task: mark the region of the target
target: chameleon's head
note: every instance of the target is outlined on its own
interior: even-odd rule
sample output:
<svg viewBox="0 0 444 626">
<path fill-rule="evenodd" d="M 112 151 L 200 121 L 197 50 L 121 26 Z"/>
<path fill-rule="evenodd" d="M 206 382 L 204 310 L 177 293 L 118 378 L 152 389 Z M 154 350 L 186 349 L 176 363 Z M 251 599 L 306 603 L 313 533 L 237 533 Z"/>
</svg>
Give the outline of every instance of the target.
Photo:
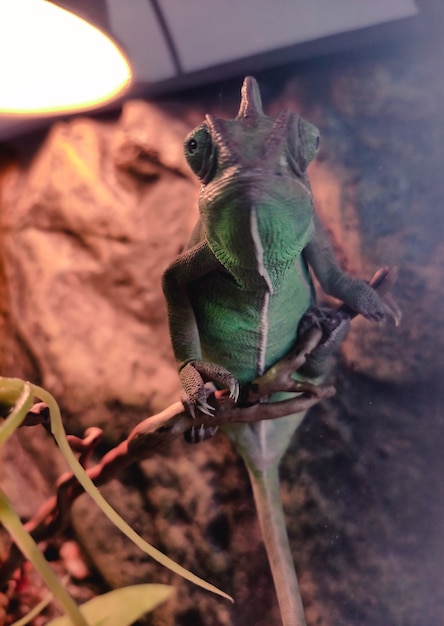
<svg viewBox="0 0 444 626">
<path fill-rule="evenodd" d="M 247 77 L 243 83 L 239 113 L 234 120 L 224 120 L 210 116 L 185 139 L 185 155 L 192 170 L 201 180 L 202 188 L 199 206 L 208 242 L 218 259 L 229 269 L 233 266 L 257 271 L 259 253 L 266 270 L 271 274 L 273 268 L 290 263 L 299 255 L 313 234 L 312 196 L 305 170 L 316 154 L 319 142 L 319 132 L 315 127 L 292 112 L 284 112 L 275 117 L 264 116 L 258 84 L 254 78 Z"/>
</svg>

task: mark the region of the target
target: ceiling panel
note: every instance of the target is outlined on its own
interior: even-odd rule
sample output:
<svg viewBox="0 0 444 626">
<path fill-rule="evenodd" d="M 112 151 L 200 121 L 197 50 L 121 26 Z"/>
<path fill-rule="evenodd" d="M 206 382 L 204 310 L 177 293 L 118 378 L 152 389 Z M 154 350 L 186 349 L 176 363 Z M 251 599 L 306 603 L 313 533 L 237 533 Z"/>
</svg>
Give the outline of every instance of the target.
<svg viewBox="0 0 444 626">
<path fill-rule="evenodd" d="M 175 0 L 158 0 L 169 28 L 184 72 L 192 72 L 262 53 L 365 27 L 415 14 L 416 10 L 413 0 L 373 0 L 369 2 L 358 2 L 354 0 L 216 0 L 188 0 L 182 3 Z"/>
<path fill-rule="evenodd" d="M 109 29 L 123 46 L 131 62 L 135 76 L 137 81 L 150 83 L 167 79 L 175 75 L 176 71 L 165 36 L 151 2 L 146 0 L 107 0 L 108 10 Z M 177 3 L 178 7 L 183 3 Z"/>
</svg>

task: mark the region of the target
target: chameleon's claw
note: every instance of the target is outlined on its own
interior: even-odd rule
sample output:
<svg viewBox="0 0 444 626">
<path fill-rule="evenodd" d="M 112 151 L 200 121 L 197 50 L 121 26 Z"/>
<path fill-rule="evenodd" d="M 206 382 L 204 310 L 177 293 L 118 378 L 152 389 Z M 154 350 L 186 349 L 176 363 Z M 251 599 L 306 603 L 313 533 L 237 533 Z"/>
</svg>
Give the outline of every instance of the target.
<svg viewBox="0 0 444 626">
<path fill-rule="evenodd" d="M 197 418 L 196 417 L 195 412 L 195 407 L 192 403 L 185 401 L 184 400 L 184 405 L 185 403 L 186 407 L 192 418 L 193 419 Z"/>
<path fill-rule="evenodd" d="M 185 440 L 189 443 L 195 444 L 206 440 L 214 436 L 218 430 L 218 426 L 211 427 L 205 426 L 203 424 L 199 427 L 193 427 L 184 433 Z"/>
<path fill-rule="evenodd" d="M 389 293 L 385 295 L 384 294 L 383 299 L 386 310 L 386 316 L 391 318 L 395 326 L 399 326 L 401 321 L 402 315 L 401 311 L 399 307 L 390 293 Z"/>
<path fill-rule="evenodd" d="M 183 400 L 183 402 L 192 419 L 196 419 L 196 410 L 209 416 L 213 418 L 214 414 L 215 408 L 209 404 L 206 400 L 201 397 L 194 402 L 187 399 Z"/>
<path fill-rule="evenodd" d="M 196 408 L 201 412 L 213 418 L 214 414 L 215 408 L 209 404 L 206 400 L 204 401 L 200 399 L 199 400 Z"/>
<path fill-rule="evenodd" d="M 229 391 L 229 397 L 234 400 L 235 404 L 238 401 L 240 392 L 240 387 L 238 382 L 235 378 L 230 382 Z"/>
<path fill-rule="evenodd" d="M 194 426 L 184 433 L 184 437 L 187 442 L 190 443 L 194 444 L 195 443 L 199 443 L 201 440 L 198 435 L 199 430 Z"/>
</svg>

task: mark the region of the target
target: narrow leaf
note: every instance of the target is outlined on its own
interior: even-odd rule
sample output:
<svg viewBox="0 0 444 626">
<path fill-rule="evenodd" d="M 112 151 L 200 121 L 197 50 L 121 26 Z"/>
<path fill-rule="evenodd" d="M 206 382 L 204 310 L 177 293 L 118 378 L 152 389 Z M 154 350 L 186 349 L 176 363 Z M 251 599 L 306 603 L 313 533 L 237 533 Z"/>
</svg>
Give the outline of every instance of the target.
<svg viewBox="0 0 444 626">
<path fill-rule="evenodd" d="M 90 626 L 129 626 L 147 612 L 152 610 L 171 596 L 172 586 L 157 584 L 141 584 L 118 589 L 94 598 L 81 606 L 80 610 Z M 64 616 L 48 622 L 47 626 L 71 626 L 69 619 Z"/>
</svg>

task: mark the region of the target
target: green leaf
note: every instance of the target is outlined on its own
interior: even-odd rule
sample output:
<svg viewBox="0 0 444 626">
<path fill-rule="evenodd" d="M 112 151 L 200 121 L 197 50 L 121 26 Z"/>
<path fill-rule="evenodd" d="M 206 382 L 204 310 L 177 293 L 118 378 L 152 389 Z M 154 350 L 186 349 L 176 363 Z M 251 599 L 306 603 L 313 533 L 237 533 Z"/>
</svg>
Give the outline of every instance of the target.
<svg viewBox="0 0 444 626">
<path fill-rule="evenodd" d="M 89 626 L 129 626 L 146 613 L 152 610 L 171 596 L 173 588 L 167 585 L 157 584 L 141 584 L 115 590 L 94 598 L 80 607 L 80 611 L 87 621 Z M 72 626 L 69 618 L 65 616 L 51 621 L 47 626 Z"/>
<path fill-rule="evenodd" d="M 27 413 L 32 406 L 32 402 L 31 387 L 30 383 L 22 381 L 21 379 L 13 379 L 0 377 L 0 405 L 2 408 L 9 407 L 13 409 L 5 420 L 0 424 L 0 448 L 6 441 L 21 424 L 25 418 Z"/>
</svg>

